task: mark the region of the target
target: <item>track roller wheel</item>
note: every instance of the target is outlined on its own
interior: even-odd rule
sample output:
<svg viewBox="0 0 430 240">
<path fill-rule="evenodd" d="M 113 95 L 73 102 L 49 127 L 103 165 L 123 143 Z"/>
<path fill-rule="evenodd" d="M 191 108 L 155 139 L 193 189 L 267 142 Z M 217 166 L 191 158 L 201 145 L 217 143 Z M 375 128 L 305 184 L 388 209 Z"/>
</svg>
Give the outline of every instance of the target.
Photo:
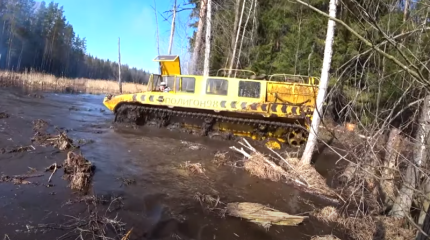
<svg viewBox="0 0 430 240">
<path fill-rule="evenodd" d="M 281 144 L 278 140 L 271 138 L 270 138 L 265 141 L 265 146 L 273 150 L 280 150 L 281 148 Z"/>
<path fill-rule="evenodd" d="M 205 119 L 204 117 L 204 122 L 203 122 L 201 135 L 203 136 L 207 136 L 210 131 L 212 130 L 213 126 L 215 123 L 215 118 L 207 117 Z"/>
<path fill-rule="evenodd" d="M 287 134 L 287 141 L 289 145 L 295 147 L 299 147 L 306 143 L 308 135 L 304 130 L 297 128 L 293 129 L 290 129 L 292 130 L 288 133 Z"/>
<path fill-rule="evenodd" d="M 267 131 L 268 127 L 267 125 L 263 124 L 259 123 L 261 124 L 258 124 L 258 130 L 263 132 Z"/>
</svg>

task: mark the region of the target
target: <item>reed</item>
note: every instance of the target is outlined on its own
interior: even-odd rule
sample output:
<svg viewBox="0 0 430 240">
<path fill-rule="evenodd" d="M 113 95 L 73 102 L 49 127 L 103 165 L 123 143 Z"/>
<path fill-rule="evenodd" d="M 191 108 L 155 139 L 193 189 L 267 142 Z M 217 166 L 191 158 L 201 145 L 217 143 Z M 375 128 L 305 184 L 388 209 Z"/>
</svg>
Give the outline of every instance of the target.
<svg viewBox="0 0 430 240">
<path fill-rule="evenodd" d="M 50 91 L 59 92 L 79 93 L 100 94 L 119 94 L 119 89 L 118 82 L 114 81 L 95 79 L 75 78 L 75 79 L 53 76 L 55 75 L 33 72 L 28 72 L 20 73 L 9 71 L 0 71 L 0 87 L 22 87 L 28 90 Z M 122 89 L 123 93 L 134 93 L 146 91 L 146 85 L 135 83 L 127 83 L 122 83 Z"/>
</svg>

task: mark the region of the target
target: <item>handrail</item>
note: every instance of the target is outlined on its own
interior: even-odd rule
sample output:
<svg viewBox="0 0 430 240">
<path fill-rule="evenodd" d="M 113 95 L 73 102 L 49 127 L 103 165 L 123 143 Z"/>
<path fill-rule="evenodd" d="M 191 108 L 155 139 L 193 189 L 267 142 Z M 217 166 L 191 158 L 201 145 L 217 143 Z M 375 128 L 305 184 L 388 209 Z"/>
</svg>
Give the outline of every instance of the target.
<svg viewBox="0 0 430 240">
<path fill-rule="evenodd" d="M 286 74 L 271 74 L 273 75 L 269 75 L 269 81 L 273 81 L 272 78 L 275 77 L 282 76 L 284 77 L 284 81 L 285 81 L 289 80 L 286 78 L 289 78 L 291 80 L 297 80 L 297 79 L 301 81 L 301 83 L 310 83 L 311 81 L 309 80 L 314 79 L 315 79 L 319 81 L 319 78 L 311 76 L 302 75 Z"/>
<path fill-rule="evenodd" d="M 248 72 L 254 74 L 252 75 L 256 75 L 256 73 L 250 70 L 236 69 L 222 68 L 217 71 L 217 75 L 215 76 L 219 76 L 219 72 L 222 71 L 229 71 L 244 72 Z"/>
</svg>

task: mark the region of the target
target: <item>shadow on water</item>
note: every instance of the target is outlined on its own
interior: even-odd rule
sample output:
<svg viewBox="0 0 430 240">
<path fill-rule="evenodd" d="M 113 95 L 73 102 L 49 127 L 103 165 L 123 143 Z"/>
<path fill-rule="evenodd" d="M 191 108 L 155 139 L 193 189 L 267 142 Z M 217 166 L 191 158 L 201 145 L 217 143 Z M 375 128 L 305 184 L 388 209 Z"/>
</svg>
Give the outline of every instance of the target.
<svg viewBox="0 0 430 240">
<path fill-rule="evenodd" d="M 136 129 L 112 127 L 113 115 L 102 106 L 102 96 L 44 93 L 44 98 L 35 98 L 21 92 L 0 90 L 1 111 L 5 111 L 11 116 L 6 119 L 0 119 L 0 148 L 18 145 L 28 145 L 32 136 L 32 120 L 44 119 L 52 125 L 67 129 L 70 138 L 92 140 L 93 143 L 82 146 L 81 150 L 85 157 L 96 165 L 97 169 L 93 181 L 92 191 L 96 194 L 119 196 L 124 197 L 124 205 L 119 214 L 123 222 L 127 223 L 127 229 L 133 227 L 132 239 L 172 239 L 175 234 L 185 239 L 309 239 L 314 235 L 333 234 L 333 229 L 311 217 L 298 227 L 285 227 L 273 226 L 267 231 L 263 228 L 243 220 L 227 216 L 223 218 L 215 212 L 208 212 L 194 198 L 196 193 L 208 194 L 220 197 L 222 202 L 247 201 L 261 203 L 292 214 L 303 214 L 313 210 L 313 206 L 325 205 L 317 197 L 302 193 L 282 182 L 276 183 L 255 178 L 242 170 L 226 166 L 216 166 L 212 161 L 217 151 L 229 151 L 228 147 L 236 143 L 213 140 L 157 128 L 147 127 Z M 61 179 L 61 172 L 53 176 L 53 187 L 47 187 L 48 174 L 40 178 L 32 179 L 40 185 L 18 185 L 0 183 L 0 204 L 2 215 L 0 222 L 0 234 L 8 234 L 11 239 L 55 239 L 65 232 L 54 230 L 28 233 L 28 227 L 42 223 L 63 222 L 67 218 L 63 215 L 79 216 L 85 214 L 86 207 L 78 204 L 64 204 L 71 199 L 79 197 L 67 188 L 67 182 Z M 0 174 L 23 174 L 31 168 L 42 170 L 54 162 L 62 163 L 66 157 L 66 153 L 47 148 L 35 146 L 35 151 L 0 155 Z M 194 175 L 179 166 L 186 161 L 199 162 L 207 169 L 204 175 Z M 338 158 L 322 154 L 317 162 L 333 162 Z M 126 185 L 121 183 L 120 178 L 134 179 L 136 184 Z M 200 146 L 196 148 L 189 148 L 188 142 Z"/>
</svg>

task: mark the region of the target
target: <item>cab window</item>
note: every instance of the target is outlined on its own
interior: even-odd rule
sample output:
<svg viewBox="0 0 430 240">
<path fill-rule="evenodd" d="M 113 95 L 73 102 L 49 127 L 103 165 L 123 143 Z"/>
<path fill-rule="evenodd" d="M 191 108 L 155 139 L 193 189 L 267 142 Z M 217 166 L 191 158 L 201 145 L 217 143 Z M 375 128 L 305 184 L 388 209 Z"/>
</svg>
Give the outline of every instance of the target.
<svg viewBox="0 0 430 240">
<path fill-rule="evenodd" d="M 172 90 L 174 89 L 175 76 L 163 76 L 163 81 L 166 82 L 167 86 Z"/>
<path fill-rule="evenodd" d="M 181 78 L 177 78 L 176 87 L 176 91 L 181 92 L 194 93 L 195 91 L 195 78 L 191 77 L 179 77 Z"/>
<path fill-rule="evenodd" d="M 206 94 L 221 95 L 227 95 L 228 91 L 228 81 L 223 79 L 219 79 L 209 78 L 207 80 L 206 90 Z"/>
<path fill-rule="evenodd" d="M 241 97 L 256 98 L 260 98 L 260 94 L 261 84 L 260 82 L 242 81 L 239 81 L 239 89 L 238 96 Z"/>
</svg>

